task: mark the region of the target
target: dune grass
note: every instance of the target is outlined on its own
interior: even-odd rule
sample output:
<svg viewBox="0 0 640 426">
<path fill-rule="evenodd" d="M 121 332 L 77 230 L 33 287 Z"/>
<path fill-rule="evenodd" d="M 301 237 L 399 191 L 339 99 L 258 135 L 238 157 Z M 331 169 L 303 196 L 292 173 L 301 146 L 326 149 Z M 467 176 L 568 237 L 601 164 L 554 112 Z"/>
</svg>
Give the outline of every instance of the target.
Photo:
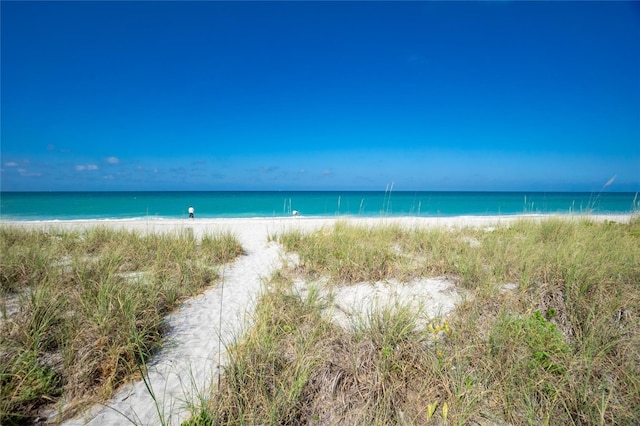
<svg viewBox="0 0 640 426">
<path fill-rule="evenodd" d="M 357 227 L 339 223 L 334 227 L 308 234 L 293 231 L 276 237 L 287 249 L 300 255 L 298 266 L 276 274 L 259 301 L 253 328 L 229 349 L 230 358 L 219 390 L 195 409 L 189 424 L 507 424 L 635 424 L 640 415 L 640 221 L 637 217 L 624 224 L 555 219 L 532 221 L 522 220 L 510 226 L 487 229 L 403 229 L 397 226 Z M 465 298 L 447 318 L 432 318 L 426 328 L 421 316 L 402 306 L 370 311 L 350 331 L 338 327 L 327 315 L 329 300 L 313 289 L 306 295 L 296 293 L 293 278 L 302 278 L 310 282 L 329 277 L 328 286 L 342 286 L 364 281 L 439 276 L 445 275 L 457 282 Z"/>
<path fill-rule="evenodd" d="M 0 346 L 0 424 L 30 423 L 43 406 L 67 404 L 64 415 L 73 413 L 74 407 L 95 399 L 105 399 L 124 382 L 139 374 L 150 355 L 159 348 L 163 334 L 163 317 L 185 298 L 200 292 L 218 281 L 218 266 L 233 259 L 243 252 L 238 240 L 230 234 L 208 235 L 198 240 L 188 233 L 142 235 L 132 232 L 103 228 L 74 232 L 47 230 L 26 230 L 18 227 L 2 226 L 0 232 L 0 304 L 2 310 Z"/>
</svg>

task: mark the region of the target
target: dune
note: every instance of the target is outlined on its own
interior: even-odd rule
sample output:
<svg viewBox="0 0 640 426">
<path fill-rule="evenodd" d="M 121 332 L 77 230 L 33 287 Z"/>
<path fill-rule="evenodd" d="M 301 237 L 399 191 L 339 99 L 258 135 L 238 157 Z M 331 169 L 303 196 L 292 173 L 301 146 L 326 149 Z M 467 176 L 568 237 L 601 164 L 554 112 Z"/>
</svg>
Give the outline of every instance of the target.
<svg viewBox="0 0 640 426">
<path fill-rule="evenodd" d="M 186 302 L 167 318 L 169 332 L 162 350 L 155 355 L 148 367 L 146 382 L 141 380 L 127 384 L 107 401 L 92 407 L 76 418 L 64 421 L 63 425 L 119 425 L 131 422 L 144 425 L 161 424 L 178 425 L 189 416 L 188 402 L 197 401 L 197 395 L 204 395 L 211 386 L 215 386 L 225 360 L 225 346 L 238 339 L 249 326 L 252 312 L 266 278 L 282 265 L 284 253 L 278 244 L 269 240 L 269 236 L 292 230 L 307 232 L 334 225 L 338 220 L 354 225 L 369 226 L 396 224 L 405 227 L 490 227 L 512 223 L 524 216 L 423 218 L 413 217 L 391 218 L 368 218 L 352 217 L 330 218 L 308 218 L 297 216 L 284 218 L 226 219 L 58 221 L 12 222 L 8 224 L 31 228 L 83 229 L 99 226 L 119 228 L 141 232 L 189 232 L 197 238 L 210 233 L 229 232 L 237 235 L 247 254 L 223 268 L 221 284 Z M 356 309 L 365 309 L 373 304 L 396 297 L 410 299 L 421 298 L 431 304 L 430 309 L 433 314 L 448 311 L 454 307 L 458 296 L 449 283 L 435 279 L 422 280 L 400 290 L 398 284 L 373 283 L 344 290 L 336 294 L 336 306 L 342 314 L 341 322 Z M 628 221 L 629 216 L 588 216 L 593 220 Z M 542 220 L 551 216 L 525 216 L 533 220 Z M 59 413 L 53 412 L 50 421 Z"/>
</svg>

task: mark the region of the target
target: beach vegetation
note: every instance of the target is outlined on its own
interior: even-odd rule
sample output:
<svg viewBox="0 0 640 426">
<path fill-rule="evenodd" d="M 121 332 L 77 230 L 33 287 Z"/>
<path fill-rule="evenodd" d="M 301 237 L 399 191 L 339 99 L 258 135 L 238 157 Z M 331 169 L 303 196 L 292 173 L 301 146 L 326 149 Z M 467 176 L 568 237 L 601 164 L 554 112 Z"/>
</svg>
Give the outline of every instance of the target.
<svg viewBox="0 0 640 426">
<path fill-rule="evenodd" d="M 486 228 L 407 228 L 386 224 L 370 228 L 342 223 L 310 233 L 289 231 L 275 237 L 288 251 L 298 253 L 299 261 L 276 273 L 259 300 L 252 327 L 228 348 L 230 356 L 219 388 L 213 389 L 209 401 L 200 400 L 187 424 L 515 424 L 635 424 L 640 415 L 640 220 L 636 216 L 626 223 L 596 222 L 587 218 L 521 220 L 509 225 Z M 366 281 L 403 280 L 447 275 L 464 295 L 457 307 L 445 316 L 428 318 L 404 304 L 369 309 L 346 328 L 331 319 L 337 305 L 330 290 Z M 308 291 L 300 292 L 299 281 L 311 283 Z"/>
<path fill-rule="evenodd" d="M 23 229 L 17 226 L 0 226 L 0 305 L 2 309 L 0 323 L 0 424 L 21 424 L 33 422 L 44 407 L 59 407 L 62 417 L 72 414 L 89 402 L 108 398 L 119 386 L 144 372 L 145 361 L 162 345 L 165 330 L 163 318 L 183 300 L 219 282 L 219 267 L 244 252 L 235 236 L 230 234 L 210 235 L 197 239 L 190 233 L 141 233 L 98 227 L 86 230 L 66 231 L 51 229 Z"/>
</svg>

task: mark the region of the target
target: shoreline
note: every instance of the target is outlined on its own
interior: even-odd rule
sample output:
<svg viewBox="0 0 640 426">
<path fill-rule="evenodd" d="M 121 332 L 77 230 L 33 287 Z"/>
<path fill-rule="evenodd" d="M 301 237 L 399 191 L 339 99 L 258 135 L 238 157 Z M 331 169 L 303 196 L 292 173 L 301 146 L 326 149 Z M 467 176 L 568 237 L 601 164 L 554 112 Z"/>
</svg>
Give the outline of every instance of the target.
<svg viewBox="0 0 640 426">
<path fill-rule="evenodd" d="M 559 212 L 543 213 L 537 212 L 501 213 L 485 213 L 422 215 L 401 214 L 395 215 L 372 215 L 350 214 L 322 215 L 280 215 L 262 216 L 258 215 L 252 216 L 209 216 L 197 215 L 192 219 L 186 215 L 172 216 L 140 216 L 118 217 L 25 217 L 10 215 L 0 215 L 0 223 L 9 222 L 61 222 L 84 221 L 183 221 L 192 220 L 199 221 L 224 220 L 274 220 L 297 219 L 301 220 L 316 219 L 402 219 L 410 218 L 417 219 L 441 219 L 465 217 L 487 218 L 492 217 L 498 218 L 521 217 L 579 217 L 583 218 L 607 216 L 616 217 L 640 215 L 640 210 L 636 211 L 612 212 L 597 213 L 591 212 Z"/>
<path fill-rule="evenodd" d="M 312 225 L 321 225 L 334 224 L 340 222 L 362 225 L 397 224 L 405 225 L 410 224 L 424 226 L 481 226 L 491 224 L 498 224 L 511 223 L 520 220 L 542 220 L 549 219 L 572 220 L 591 220 L 596 222 L 611 221 L 621 223 L 628 223 L 636 214 L 632 213 L 608 214 L 585 214 L 577 213 L 555 214 L 526 214 L 507 215 L 468 215 L 446 216 L 383 216 L 379 217 L 357 216 L 287 216 L 265 217 L 197 218 L 193 219 L 185 218 L 155 217 L 134 218 L 58 219 L 28 220 L 4 219 L 0 218 L 0 225 L 32 227 L 40 226 L 49 227 L 58 226 L 64 228 L 72 227 L 119 226 L 127 228 L 138 229 L 142 226 L 157 226 L 161 227 L 170 226 L 187 228 L 192 227 L 204 227 L 214 225 L 232 226 L 245 224 L 284 225 L 298 224 L 303 226 Z"/>
</svg>

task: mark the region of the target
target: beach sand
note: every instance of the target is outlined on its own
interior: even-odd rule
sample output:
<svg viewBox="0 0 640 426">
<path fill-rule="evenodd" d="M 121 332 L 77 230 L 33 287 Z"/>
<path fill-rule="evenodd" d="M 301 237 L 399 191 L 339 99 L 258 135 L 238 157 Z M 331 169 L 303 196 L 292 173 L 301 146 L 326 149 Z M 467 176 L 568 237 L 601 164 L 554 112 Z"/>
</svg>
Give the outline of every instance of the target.
<svg viewBox="0 0 640 426">
<path fill-rule="evenodd" d="M 1 223 L 29 228 L 53 228 L 75 230 L 99 226 L 119 228 L 141 232 L 190 232 L 197 238 L 207 234 L 230 232 L 238 237 L 247 254 L 222 269 L 222 284 L 186 301 L 179 309 L 168 317 L 169 333 L 163 348 L 149 363 L 147 384 L 137 381 L 123 386 L 110 400 L 92 407 L 81 415 L 61 424 L 68 425 L 120 425 L 132 422 L 144 425 L 168 424 L 177 426 L 189 416 L 187 404 L 198 400 L 197 395 L 205 395 L 210 386 L 216 386 L 221 367 L 224 363 L 225 345 L 237 340 L 250 325 L 250 318 L 266 278 L 281 266 L 285 255 L 278 243 L 268 241 L 269 237 L 290 230 L 308 232 L 325 227 L 331 227 L 338 221 L 365 226 L 397 224 L 404 227 L 491 227 L 508 224 L 525 216 L 420 218 L 415 217 L 387 218 L 307 218 L 298 216 L 285 218 L 225 219 L 54 221 Z M 383 301 L 395 298 L 408 301 L 418 299 L 425 303 L 431 315 L 443 314 L 452 309 L 459 297 L 451 283 L 441 279 L 425 279 L 412 283 L 366 283 L 341 290 L 334 296 L 338 322 L 346 324 L 348 317 Z M 590 220 L 626 222 L 631 216 L 588 216 Z M 544 220 L 552 216 L 526 216 L 532 220 Z M 584 216 L 559 216 L 566 219 L 579 219 Z M 155 400 L 147 388 L 148 384 L 153 391 Z M 304 283 L 296 283 L 304 291 Z M 55 412 L 49 419 L 55 421 Z"/>
</svg>

